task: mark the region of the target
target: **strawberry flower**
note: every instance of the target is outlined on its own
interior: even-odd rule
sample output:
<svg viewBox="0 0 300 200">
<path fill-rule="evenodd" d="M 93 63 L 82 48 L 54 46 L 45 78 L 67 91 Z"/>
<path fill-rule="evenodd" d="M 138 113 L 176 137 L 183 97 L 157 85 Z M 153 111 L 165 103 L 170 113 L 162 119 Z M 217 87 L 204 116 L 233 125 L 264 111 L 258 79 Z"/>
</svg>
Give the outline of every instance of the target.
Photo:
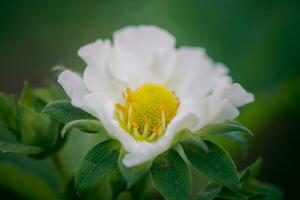
<svg viewBox="0 0 300 200">
<path fill-rule="evenodd" d="M 175 48 L 175 38 L 165 30 L 154 26 L 130 26 L 121 29 L 114 33 L 113 40 L 98 40 L 79 49 L 78 54 L 87 64 L 82 77 L 76 73 L 68 70 L 61 73 L 58 80 L 71 100 L 72 105 L 82 109 L 98 118 L 107 130 L 111 137 L 119 141 L 126 152 L 123 162 L 128 168 L 152 159 L 169 149 L 175 141 L 175 135 L 183 129 L 194 131 L 198 130 L 208 124 L 222 122 L 236 118 L 239 114 L 238 108 L 254 100 L 254 96 L 246 91 L 237 83 L 233 83 L 226 67 L 221 63 L 217 63 L 207 56 L 203 48 L 185 47 Z"/>
</svg>

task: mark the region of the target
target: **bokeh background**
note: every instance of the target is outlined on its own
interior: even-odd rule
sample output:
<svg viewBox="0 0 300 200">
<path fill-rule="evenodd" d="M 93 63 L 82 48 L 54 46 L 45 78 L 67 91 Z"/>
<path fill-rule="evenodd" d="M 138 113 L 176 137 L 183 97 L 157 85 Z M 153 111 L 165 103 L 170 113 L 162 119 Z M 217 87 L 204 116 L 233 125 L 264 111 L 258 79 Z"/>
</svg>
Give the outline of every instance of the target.
<svg viewBox="0 0 300 200">
<path fill-rule="evenodd" d="M 34 87 L 46 86 L 53 78 L 55 74 L 50 70 L 53 66 L 60 64 L 70 68 L 81 70 L 85 66 L 76 54 L 79 47 L 100 38 L 111 38 L 112 32 L 126 25 L 149 24 L 157 25 L 166 29 L 176 36 L 178 46 L 184 45 L 205 47 L 209 56 L 216 61 L 220 61 L 229 67 L 233 78 L 256 96 L 256 102 L 242 109 L 239 120 L 254 132 L 255 137 L 250 138 L 250 146 L 248 155 L 243 157 L 237 153 L 235 159 L 241 168 L 259 157 L 263 158 L 264 164 L 260 179 L 280 186 L 285 193 L 286 199 L 299 199 L 299 178 L 300 108 L 300 1 L 286 0 L 150 0 L 107 0 L 97 1 L 93 0 L 81 1 L 56 0 L 42 1 L 0 0 L 0 90 L 10 94 L 18 94 L 23 86 L 25 79 Z"/>
</svg>

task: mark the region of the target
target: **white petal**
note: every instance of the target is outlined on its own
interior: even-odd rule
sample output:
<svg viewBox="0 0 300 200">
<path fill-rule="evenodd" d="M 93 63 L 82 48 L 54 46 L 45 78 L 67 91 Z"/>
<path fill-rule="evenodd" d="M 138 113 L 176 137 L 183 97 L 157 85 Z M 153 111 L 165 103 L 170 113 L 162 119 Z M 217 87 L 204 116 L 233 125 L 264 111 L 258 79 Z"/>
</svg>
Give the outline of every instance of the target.
<svg viewBox="0 0 300 200">
<path fill-rule="evenodd" d="M 109 40 L 99 40 L 80 48 L 78 52 L 79 56 L 83 58 L 88 65 L 87 66 L 83 74 L 83 79 L 86 86 L 90 91 L 108 95 L 112 97 L 117 98 L 120 96 L 121 92 L 126 86 L 122 86 L 122 84 L 110 74 L 110 72 L 108 69 L 111 57 L 112 51 L 111 44 Z"/>
<path fill-rule="evenodd" d="M 146 153 L 130 153 L 126 154 L 122 162 L 127 167 L 132 167 L 143 163 L 147 161 L 149 161 L 155 157 L 157 153 L 154 153 L 154 151 Z"/>
<path fill-rule="evenodd" d="M 124 143 L 123 145 L 130 146 L 132 146 L 131 142 L 133 142 L 133 138 L 128 134 L 120 128 L 118 121 L 116 120 L 114 116 L 115 110 L 115 104 L 112 99 L 106 96 L 102 95 L 98 93 L 93 93 L 86 96 L 85 97 L 86 102 L 90 105 L 97 114 L 97 116 L 111 135 Z"/>
<path fill-rule="evenodd" d="M 170 74 L 170 71 L 174 65 L 175 59 L 175 40 L 173 36 L 164 30 L 154 26 L 137 26 L 135 27 L 131 26 L 122 29 L 114 33 L 113 39 L 114 37 L 115 62 L 119 63 L 112 65 L 112 72 L 118 77 L 127 78 L 126 81 L 131 82 L 134 86 L 137 81 L 139 85 L 146 82 L 162 82 L 166 80 Z"/>
<path fill-rule="evenodd" d="M 89 95 L 90 91 L 86 88 L 81 77 L 77 74 L 69 70 L 66 70 L 59 75 L 58 80 L 58 81 L 61 85 L 65 91 L 68 96 L 69 96 L 71 100 L 71 104 L 76 107 L 80 108 L 89 113 L 95 116 L 97 116 L 97 115 L 93 108 L 86 102 L 85 97 L 85 96 Z"/>
<path fill-rule="evenodd" d="M 85 101 L 84 101 L 83 97 L 88 94 L 88 91 L 83 82 L 82 78 L 77 74 L 69 70 L 66 70 L 60 74 L 58 78 L 58 81 L 65 91 L 66 93 L 70 98 L 73 105 L 77 107 L 80 107 L 85 105 Z"/>
<path fill-rule="evenodd" d="M 244 105 L 254 101 L 254 95 L 250 93 L 247 92 L 240 84 L 236 83 L 233 83 L 231 87 L 227 95 L 227 96 L 229 100 L 234 106 L 239 107 L 243 106 Z"/>
<path fill-rule="evenodd" d="M 216 63 L 215 68 L 216 77 L 215 84 L 213 89 L 220 87 L 222 85 L 230 85 L 232 82 L 232 78 L 228 75 L 229 71 L 229 70 L 224 64 L 220 63 Z"/>
<path fill-rule="evenodd" d="M 104 94 L 113 98 L 114 99 L 120 99 L 122 91 L 126 89 L 128 87 L 127 84 L 122 83 L 113 76 L 110 73 L 107 68 L 108 67 L 105 67 L 101 69 L 97 68 L 94 66 L 88 65 L 85 70 L 83 75 L 83 79 L 86 86 L 90 91 L 99 93 L 100 94 Z"/>
<path fill-rule="evenodd" d="M 255 97 L 250 93 L 246 92 L 239 84 L 225 84 L 220 86 L 214 90 L 213 93 L 202 100 L 202 109 L 204 110 L 200 123 L 196 126 L 196 130 L 207 124 L 212 123 L 220 123 L 226 120 L 231 120 L 236 118 L 239 114 L 237 107 L 244 105 L 253 101 Z"/>
<path fill-rule="evenodd" d="M 178 50 L 177 59 L 176 65 L 174 69 L 173 74 L 167 85 L 175 91 L 178 95 L 180 97 L 192 96 L 196 98 L 204 97 L 211 92 L 216 85 L 225 82 L 231 82 L 231 78 L 227 75 L 228 71 L 227 68 L 223 65 L 219 63 L 215 63 L 206 55 L 205 50 L 200 48 L 195 48 L 185 47 Z"/>
<path fill-rule="evenodd" d="M 207 120 L 206 123 L 220 123 L 225 121 L 226 120 L 231 120 L 236 118 L 239 114 L 239 112 L 236 107 L 231 104 L 228 99 L 222 99 L 218 97 L 214 96 L 211 96 L 208 107 L 209 107 L 209 115 Z"/>
<path fill-rule="evenodd" d="M 153 26 L 138 26 L 134 27 L 130 26 L 119 30 L 119 31 L 115 32 L 113 36 L 114 40 L 114 45 L 116 48 L 124 50 L 140 64 L 147 63 L 151 63 L 153 55 L 160 55 L 166 53 L 170 49 L 174 48 L 175 44 L 175 38 L 170 34 L 166 31 L 157 27 Z"/>
<path fill-rule="evenodd" d="M 92 65 L 96 65 L 100 67 L 100 68 L 104 66 L 111 49 L 111 45 L 109 40 L 96 40 L 95 42 L 88 44 L 84 46 L 79 49 L 78 54 L 86 63 Z"/>
</svg>

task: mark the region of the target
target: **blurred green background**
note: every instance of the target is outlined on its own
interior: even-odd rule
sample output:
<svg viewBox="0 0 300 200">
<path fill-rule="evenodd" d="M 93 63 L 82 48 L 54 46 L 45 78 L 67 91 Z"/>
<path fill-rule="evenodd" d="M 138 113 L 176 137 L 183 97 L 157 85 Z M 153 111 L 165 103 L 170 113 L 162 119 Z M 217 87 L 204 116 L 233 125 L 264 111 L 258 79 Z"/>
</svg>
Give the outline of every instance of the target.
<svg viewBox="0 0 300 200">
<path fill-rule="evenodd" d="M 300 1 L 286 0 L 150 0 L 110 0 L 64 1 L 58 0 L 42 1 L 0 0 L 0 90 L 12 94 L 19 94 L 25 79 L 33 86 L 45 86 L 54 76 L 51 68 L 58 64 L 62 64 L 70 68 L 83 69 L 84 64 L 76 54 L 79 47 L 100 38 L 111 38 L 112 32 L 124 26 L 139 24 L 151 24 L 161 26 L 176 36 L 178 46 L 184 45 L 205 47 L 209 56 L 215 60 L 225 63 L 230 69 L 232 77 L 256 96 L 256 102 L 242 109 L 239 120 L 251 129 L 256 136 L 250 139 L 250 146 L 248 154 L 244 159 L 237 155 L 236 159 L 241 167 L 254 161 L 260 155 L 264 161 L 263 171 L 259 179 L 279 185 L 284 190 L 286 199 L 297 199 L 299 180 L 297 169 L 300 162 L 299 156 L 300 128 L 300 70 Z"/>
</svg>

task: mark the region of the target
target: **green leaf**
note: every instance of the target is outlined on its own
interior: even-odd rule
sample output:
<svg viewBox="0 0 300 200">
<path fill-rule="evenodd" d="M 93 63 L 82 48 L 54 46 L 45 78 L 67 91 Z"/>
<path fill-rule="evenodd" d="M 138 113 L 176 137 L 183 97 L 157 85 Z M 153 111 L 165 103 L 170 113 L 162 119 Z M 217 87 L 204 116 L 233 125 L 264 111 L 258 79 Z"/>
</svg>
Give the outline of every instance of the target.
<svg viewBox="0 0 300 200">
<path fill-rule="evenodd" d="M 73 129 L 78 129 L 83 132 L 90 133 L 106 133 L 106 131 L 102 125 L 99 120 L 85 119 L 81 119 L 83 120 L 75 120 L 67 123 L 63 128 L 61 132 L 61 136 L 64 137 L 66 133 Z"/>
<path fill-rule="evenodd" d="M 79 165 L 78 169 L 75 175 L 75 187 L 78 193 L 82 193 L 87 191 L 93 188 L 102 181 L 112 174 L 118 166 L 118 159 L 120 152 L 120 144 L 115 141 L 110 139 L 105 141 L 98 144 L 88 151 L 88 152 L 85 156 L 81 161 Z"/>
<path fill-rule="evenodd" d="M 151 172 L 152 178 L 156 187 L 161 194 L 168 200 L 185 200 L 189 199 L 189 196 L 191 192 L 192 187 L 191 180 L 191 176 L 188 168 L 185 162 L 178 153 L 174 149 L 170 149 L 170 150 L 162 154 L 156 158 L 153 162 L 150 170 Z"/>
<path fill-rule="evenodd" d="M 119 159 L 119 169 L 121 173 L 125 179 L 127 183 L 127 187 L 129 188 L 135 184 L 148 170 L 150 167 L 151 162 L 148 162 L 132 167 L 129 168 L 124 165 L 122 159 L 123 161 L 124 155 L 124 150 L 122 150 Z"/>
<path fill-rule="evenodd" d="M 245 137 L 239 133 L 237 132 L 231 132 L 224 134 L 224 137 L 236 143 L 240 146 L 244 153 L 246 153 L 248 148 L 248 143 Z"/>
<path fill-rule="evenodd" d="M 214 183 L 210 183 L 206 185 L 200 193 L 197 198 L 197 200 L 211 200 L 215 199 L 220 192 L 221 192 L 222 188 L 222 186 L 218 184 Z"/>
<path fill-rule="evenodd" d="M 22 197 L 21 199 L 42 200 L 40 199 L 47 200 L 56 200 L 59 198 L 58 197 L 41 178 L 38 177 L 28 171 L 23 171 L 20 169 L 11 164 L 5 162 L 1 162 L 3 163 L 0 163 L 0 187 L 9 190 Z"/>
<path fill-rule="evenodd" d="M 236 121 L 226 121 L 226 122 L 218 124 L 211 124 L 207 125 L 196 132 L 202 137 L 218 135 L 222 135 L 230 133 L 238 133 L 248 135 L 253 135 L 251 131 L 238 122 Z"/>
<path fill-rule="evenodd" d="M 76 108 L 67 100 L 58 100 L 60 101 L 55 101 L 51 103 L 50 103 L 44 108 L 43 112 L 51 116 L 58 121 L 62 122 L 63 123 L 67 123 L 71 121 L 83 119 L 96 119 L 93 116 L 78 108 Z"/>
<path fill-rule="evenodd" d="M 273 185 L 266 183 L 261 182 L 256 180 L 250 180 L 252 181 L 248 181 L 247 184 L 243 184 L 243 192 L 247 192 L 262 195 L 260 194 L 264 194 L 267 197 L 263 199 L 265 200 L 281 200 L 283 199 L 283 195 L 280 189 Z"/>
<path fill-rule="evenodd" d="M 279 200 L 283 199 L 283 195 L 279 188 L 270 184 L 265 183 L 255 180 L 255 178 L 261 170 L 262 161 L 259 157 L 253 164 L 249 166 L 242 172 L 241 171 L 241 176 L 240 180 L 242 184 L 242 188 L 241 191 L 247 196 L 249 200 L 251 199 L 256 200 L 262 199 L 267 200 Z"/>
<path fill-rule="evenodd" d="M 1 141 L 0 139 L 0 152 L 3 153 L 14 153 L 27 155 L 31 155 L 38 154 L 44 152 L 44 149 L 40 147 L 36 146 L 25 145 L 25 144 L 15 142 Z"/>
<path fill-rule="evenodd" d="M 208 148 L 208 154 L 198 147 L 194 145 L 182 144 L 183 148 L 187 157 L 195 168 L 204 176 L 213 181 L 219 184 L 227 186 L 231 188 L 239 188 L 240 184 L 238 174 L 236 167 L 234 163 L 227 152 L 223 149 L 212 142 L 206 141 Z"/>
<path fill-rule="evenodd" d="M 242 183 L 250 180 L 253 178 L 254 178 L 260 173 L 262 165 L 262 159 L 260 158 L 256 160 L 252 165 L 247 167 L 241 174 L 241 176 L 240 180 Z"/>
<path fill-rule="evenodd" d="M 247 137 L 246 139 L 245 135 L 241 134 L 238 132 L 230 132 L 222 135 L 217 135 L 201 136 L 202 139 L 211 141 L 214 143 L 223 145 L 223 147 L 227 147 L 232 150 L 236 149 L 237 150 L 242 150 L 240 151 L 235 153 L 242 153 L 241 155 L 245 157 L 247 156 L 248 144 Z"/>
<path fill-rule="evenodd" d="M 180 130 L 179 137 L 180 137 L 179 141 L 183 143 L 191 144 L 203 149 L 206 152 L 208 152 L 208 148 L 205 142 L 197 135 L 193 134 L 190 130 L 186 129 L 185 129 L 181 131 Z"/>
<path fill-rule="evenodd" d="M 63 199 L 70 200 L 112 200 L 113 194 L 113 192 L 111 184 L 109 181 L 104 181 L 102 182 L 94 188 L 83 194 L 80 194 L 80 198 L 77 192 L 75 191 L 74 186 L 74 177 L 72 177 L 72 179 L 66 184 L 63 196 Z"/>
<path fill-rule="evenodd" d="M 243 186 L 246 187 L 242 190 L 255 193 L 262 194 L 266 195 L 266 198 L 263 200 L 282 200 L 283 198 L 283 194 L 281 190 L 277 187 L 273 185 L 266 183 L 261 182 L 256 180 L 252 180 L 247 186 Z"/>
</svg>

